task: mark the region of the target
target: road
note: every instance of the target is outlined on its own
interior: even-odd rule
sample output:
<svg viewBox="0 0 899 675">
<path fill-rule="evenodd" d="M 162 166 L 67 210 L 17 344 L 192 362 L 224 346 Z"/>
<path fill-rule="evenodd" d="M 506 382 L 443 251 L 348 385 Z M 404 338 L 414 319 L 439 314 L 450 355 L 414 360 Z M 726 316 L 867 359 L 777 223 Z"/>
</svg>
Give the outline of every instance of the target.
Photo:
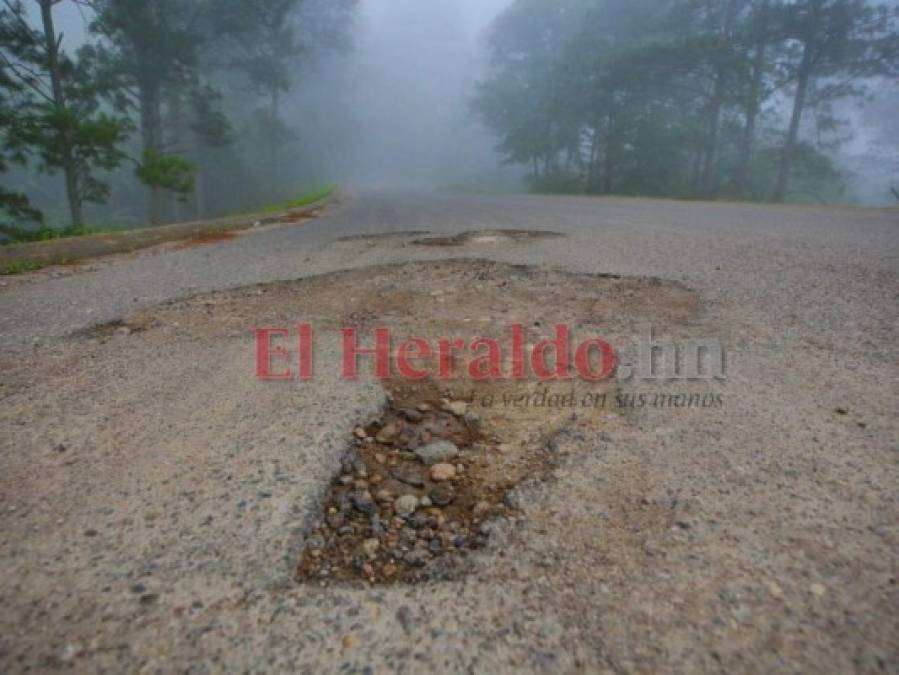
<svg viewBox="0 0 899 675">
<path fill-rule="evenodd" d="M 357 191 L 312 223 L 264 228 L 214 245 L 163 249 L 7 280 L 0 293 L 4 405 L 0 435 L 0 670 L 141 670 L 370 672 L 896 672 L 899 668 L 899 472 L 895 402 L 899 393 L 899 211 L 761 206 L 621 199 Z M 644 323 L 679 339 L 714 337 L 728 346 L 727 380 L 694 386 L 720 394 L 726 404 L 710 411 L 649 407 L 608 415 L 602 436 L 573 436 L 550 477 L 519 487 L 518 504 L 460 578 L 428 584 L 366 587 L 297 585 L 292 578 L 306 535 L 355 428 L 385 406 L 385 391 L 376 381 L 346 382 L 326 366 L 304 386 L 276 387 L 253 379 L 252 328 L 270 320 L 364 318 L 365 325 L 416 320 L 416 315 L 452 328 L 481 317 L 486 325 L 562 321 L 609 327 L 607 334 L 623 341 Z M 507 304 L 465 276 L 485 260 L 511 283 Z M 610 300 L 602 281 L 609 275 L 657 283 L 656 294 L 639 284 Z M 323 337 L 318 363 L 335 363 L 340 355 L 336 338 Z M 684 383 L 655 381 L 640 386 L 648 393 L 679 394 Z M 420 240 L 467 232 L 476 235 L 426 246 Z M 562 236 L 529 238 L 503 230 L 552 232 Z M 132 328 L 91 328 L 122 319 Z M 308 285 L 276 285 L 300 278 Z"/>
</svg>

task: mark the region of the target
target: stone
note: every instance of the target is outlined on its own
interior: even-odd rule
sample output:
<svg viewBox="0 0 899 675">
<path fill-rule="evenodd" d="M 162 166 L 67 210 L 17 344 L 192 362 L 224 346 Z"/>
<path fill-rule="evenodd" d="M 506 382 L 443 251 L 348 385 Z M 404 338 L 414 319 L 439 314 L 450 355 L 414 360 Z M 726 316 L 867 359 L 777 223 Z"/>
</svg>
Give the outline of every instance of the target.
<svg viewBox="0 0 899 675">
<path fill-rule="evenodd" d="M 417 497 L 413 495 L 404 495 L 396 500 L 394 503 L 394 509 L 397 515 L 404 517 L 411 516 L 419 506 L 419 501 Z"/>
<path fill-rule="evenodd" d="M 457 472 L 455 467 L 450 464 L 440 463 L 442 464 L 437 464 L 431 467 L 430 475 L 432 480 L 436 482 L 443 482 L 451 480 L 455 477 Z"/>
<path fill-rule="evenodd" d="M 460 451 L 457 446 L 451 442 L 444 440 L 439 440 L 415 449 L 415 454 L 421 461 L 430 466 L 433 465 L 443 463 L 458 456 Z"/>
<path fill-rule="evenodd" d="M 412 409 L 404 409 L 399 412 L 407 420 L 412 423 L 417 424 L 423 422 L 424 416 L 420 411 Z"/>
<path fill-rule="evenodd" d="M 424 487 L 425 481 L 421 469 L 416 465 L 408 463 L 403 463 L 392 469 L 390 473 L 397 480 L 413 487 Z"/>
<path fill-rule="evenodd" d="M 447 506 L 454 500 L 455 496 L 453 489 L 449 484 L 440 484 L 430 491 L 428 495 L 433 504 L 439 507 Z"/>
<path fill-rule="evenodd" d="M 431 553 L 426 549 L 417 548 L 405 555 L 404 559 L 406 563 L 413 567 L 423 567 L 431 559 Z"/>
<path fill-rule="evenodd" d="M 394 441 L 398 432 L 396 425 L 392 423 L 389 423 L 379 431 L 375 437 L 378 442 L 384 444 L 388 444 Z"/>
<path fill-rule="evenodd" d="M 366 490 L 351 493 L 349 498 L 354 508 L 364 514 L 369 515 L 376 511 L 376 506 L 371 494 Z"/>
<path fill-rule="evenodd" d="M 77 644 L 67 644 L 61 651 L 59 655 L 60 660 L 64 663 L 69 663 L 76 659 L 83 651 L 83 648 Z"/>
<path fill-rule="evenodd" d="M 381 537 L 386 535 L 386 530 L 383 526 L 380 519 L 380 515 L 377 513 L 373 513 L 370 518 L 370 530 L 373 537 Z"/>
<path fill-rule="evenodd" d="M 474 507 L 473 512 L 473 517 L 480 519 L 489 514 L 492 509 L 492 505 L 488 502 L 484 501 L 481 501 Z"/>
<path fill-rule="evenodd" d="M 463 401 L 454 401 L 444 400 L 443 405 L 443 409 L 448 412 L 449 412 L 458 417 L 463 417 L 466 413 L 468 409 L 468 404 Z"/>
<path fill-rule="evenodd" d="M 378 539 L 374 538 L 370 538 L 365 540 L 362 545 L 362 549 L 366 556 L 373 559 L 377 556 L 378 551 L 380 547 L 380 543 Z"/>
</svg>

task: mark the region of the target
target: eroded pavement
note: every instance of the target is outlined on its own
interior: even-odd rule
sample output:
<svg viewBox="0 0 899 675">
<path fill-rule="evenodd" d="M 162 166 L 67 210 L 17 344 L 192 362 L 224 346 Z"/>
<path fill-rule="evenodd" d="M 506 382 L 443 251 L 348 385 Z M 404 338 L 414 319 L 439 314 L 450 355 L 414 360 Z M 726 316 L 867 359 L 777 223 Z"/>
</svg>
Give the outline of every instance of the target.
<svg viewBox="0 0 899 675">
<path fill-rule="evenodd" d="M 61 279 L 46 276 L 0 289 L 0 303 L 20 320 L 4 332 L 0 456 L 0 669 L 6 672 L 70 669 L 78 671 L 539 672 L 893 672 L 897 666 L 897 471 L 895 443 L 897 242 L 891 213 L 693 205 L 693 226 L 683 205 L 649 202 L 379 195 L 356 199 L 311 226 L 252 233 L 232 241 L 111 262 Z M 507 338 L 510 324 L 526 326 L 529 348 L 566 323 L 577 340 L 601 335 L 629 361 L 646 326 L 673 342 L 715 337 L 729 347 L 726 380 L 565 382 L 346 380 L 340 376 L 341 327 L 390 327 L 396 336 Z M 314 325 L 316 375 L 308 381 L 260 382 L 255 376 L 254 327 Z M 425 462 L 421 448 L 448 439 L 459 453 Z M 62 297 L 92 309 L 84 318 L 59 306 Z"/>
</svg>

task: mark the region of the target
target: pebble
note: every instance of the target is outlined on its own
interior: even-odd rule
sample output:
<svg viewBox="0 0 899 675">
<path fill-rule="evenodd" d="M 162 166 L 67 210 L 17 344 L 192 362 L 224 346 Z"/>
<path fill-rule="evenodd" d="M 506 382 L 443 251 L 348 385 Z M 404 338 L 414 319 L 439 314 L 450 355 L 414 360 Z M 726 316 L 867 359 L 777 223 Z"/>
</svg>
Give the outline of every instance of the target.
<svg viewBox="0 0 899 675">
<path fill-rule="evenodd" d="M 421 470 L 416 465 L 405 463 L 399 465 L 391 471 L 391 475 L 397 480 L 408 485 L 415 487 L 423 487 L 425 483 Z"/>
<path fill-rule="evenodd" d="M 473 516 L 476 518 L 481 518 L 488 514 L 492 510 L 492 506 L 489 502 L 481 501 L 474 507 L 473 512 Z"/>
<path fill-rule="evenodd" d="M 380 443 L 385 444 L 389 444 L 396 438 L 398 431 L 396 425 L 392 423 L 389 423 L 382 429 L 378 433 L 375 438 Z"/>
<path fill-rule="evenodd" d="M 371 515 L 370 522 L 370 526 L 371 534 L 375 537 L 380 537 L 386 535 L 386 531 L 381 523 L 380 516 L 377 512 Z"/>
<path fill-rule="evenodd" d="M 432 467 L 430 473 L 431 479 L 436 482 L 443 482 L 451 480 L 456 477 L 457 470 L 453 465 L 444 463 L 437 464 Z"/>
<path fill-rule="evenodd" d="M 443 409 L 459 417 L 463 417 L 466 413 L 468 409 L 468 404 L 463 401 L 451 401 L 445 400 L 443 404 Z"/>
<path fill-rule="evenodd" d="M 81 646 L 76 644 L 68 644 L 60 651 L 60 661 L 67 663 L 72 661 L 80 655 L 83 650 Z"/>
<path fill-rule="evenodd" d="M 394 509 L 397 514 L 404 517 L 412 515 L 419 506 L 419 501 L 417 497 L 413 495 L 404 495 L 396 500 L 394 503 Z"/>
<path fill-rule="evenodd" d="M 428 495 L 433 504 L 437 506 L 446 506 L 452 502 L 455 496 L 452 487 L 447 484 L 440 484 L 430 491 Z"/>
<path fill-rule="evenodd" d="M 415 424 L 423 422 L 424 416 L 420 411 L 412 409 L 404 409 L 399 412 L 401 413 L 408 421 Z"/>
<path fill-rule="evenodd" d="M 353 492 L 349 498 L 354 508 L 367 515 L 375 512 L 376 506 L 371 495 L 367 490 Z"/>
<path fill-rule="evenodd" d="M 455 444 L 445 440 L 440 440 L 415 449 L 415 455 L 427 465 L 431 465 L 443 463 L 458 456 L 459 450 Z"/>
<path fill-rule="evenodd" d="M 374 538 L 370 538 L 365 540 L 362 545 L 362 549 L 366 556 L 370 558 L 375 558 L 380 547 L 380 543 L 378 539 Z"/>
<path fill-rule="evenodd" d="M 421 567 L 425 565 L 431 557 L 431 553 L 426 549 L 420 549 L 418 548 L 411 551 L 404 556 L 405 562 L 411 566 L 416 567 Z"/>
</svg>

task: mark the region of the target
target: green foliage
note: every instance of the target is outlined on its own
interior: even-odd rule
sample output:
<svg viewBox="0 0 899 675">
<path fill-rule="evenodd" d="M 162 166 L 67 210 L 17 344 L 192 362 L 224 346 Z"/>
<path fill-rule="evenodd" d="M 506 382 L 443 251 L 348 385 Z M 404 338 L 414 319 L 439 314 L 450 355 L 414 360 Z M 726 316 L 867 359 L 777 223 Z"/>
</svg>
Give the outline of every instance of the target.
<svg viewBox="0 0 899 675">
<path fill-rule="evenodd" d="M 305 207 L 328 198 L 334 195 L 339 187 L 335 184 L 331 183 L 310 189 L 294 199 L 266 205 L 252 210 L 233 215 L 271 214 L 281 213 Z"/>
<path fill-rule="evenodd" d="M 148 186 L 170 190 L 182 196 L 190 194 L 194 188 L 194 164 L 180 156 L 161 154 L 149 149 L 145 149 L 137 173 L 141 181 Z"/>
<path fill-rule="evenodd" d="M 104 203 L 109 195 L 109 186 L 95 176 L 97 170 L 114 170 L 125 157 L 121 149 L 130 127 L 128 120 L 101 111 L 95 79 L 89 61 L 71 57 L 61 50 L 52 22 L 52 4 L 48 6 L 42 30 L 30 26 L 21 3 L 8 3 L 0 13 L 0 92 L 4 93 L 0 107 L 0 129 L 2 144 L 9 160 L 22 164 L 34 158 L 38 170 L 48 173 L 65 172 L 73 226 L 80 226 L 82 202 Z M 21 196 L 1 192 L 0 205 L 13 219 L 39 221 L 39 215 Z M 7 170 L 7 164 L 0 155 L 0 172 Z"/>
<path fill-rule="evenodd" d="M 7 276 L 22 274 L 39 270 L 44 266 L 42 264 L 34 261 L 16 261 L 0 269 L 0 275 Z"/>
<path fill-rule="evenodd" d="M 112 228 L 95 228 L 87 226 L 67 226 L 63 228 L 53 228 L 43 224 L 38 229 L 28 229 L 7 225 L 0 225 L 0 235 L 12 242 L 21 243 L 47 241 L 67 238 L 110 233 L 120 231 Z"/>
<path fill-rule="evenodd" d="M 529 167 L 528 185 L 544 191 L 637 194 L 679 197 L 738 197 L 769 198 L 784 186 L 767 179 L 785 169 L 797 188 L 789 193 L 840 194 L 841 175 L 818 149 L 798 141 L 799 124 L 787 135 L 768 124 L 779 121 L 762 113 L 775 92 L 797 87 L 798 120 L 806 108 L 814 108 L 819 134 L 836 144 L 839 126 L 830 105 L 837 98 L 862 94 L 866 77 L 895 73 L 899 62 L 899 36 L 895 28 L 897 11 L 862 0 L 719 0 L 516 0 L 497 20 L 490 35 L 491 71 L 474 96 L 473 108 L 498 137 L 497 149 L 507 162 Z M 778 166 L 757 159 L 781 156 Z"/>
</svg>

